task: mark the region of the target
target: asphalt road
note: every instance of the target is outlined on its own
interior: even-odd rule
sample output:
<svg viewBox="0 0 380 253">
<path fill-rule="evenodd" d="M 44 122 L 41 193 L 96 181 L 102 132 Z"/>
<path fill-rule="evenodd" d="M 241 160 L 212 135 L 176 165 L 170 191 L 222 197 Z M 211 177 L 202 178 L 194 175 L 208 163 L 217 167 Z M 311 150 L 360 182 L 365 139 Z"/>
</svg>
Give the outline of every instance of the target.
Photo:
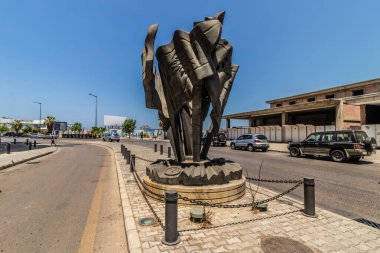
<svg viewBox="0 0 380 253">
<path fill-rule="evenodd" d="M 365 218 L 380 224 L 380 164 L 373 164 L 364 160 L 358 163 L 335 163 L 328 159 L 310 158 L 292 158 L 288 154 L 275 152 L 251 152 L 239 150 L 232 150 L 228 147 L 211 147 L 209 154 L 209 158 L 217 158 L 222 157 L 240 163 L 245 170 L 243 174 L 258 178 L 261 163 L 263 163 L 261 171 L 261 178 L 270 179 L 302 179 L 305 177 L 314 177 L 316 184 L 316 202 L 317 206 L 339 214 L 349 218 Z M 262 183 L 262 186 L 280 193 L 291 187 L 290 185 Z M 303 201 L 303 188 L 301 187 L 289 195 L 298 200 Z M 153 141 L 124 140 L 138 144 L 153 148 Z M 167 150 L 168 142 L 157 141 L 159 145 L 163 144 L 165 153 Z"/>
<path fill-rule="evenodd" d="M 65 142 L 61 142 L 59 151 L 49 156 L 1 171 L 0 172 L 0 252 L 126 252 L 126 239 L 114 158 L 112 153 L 109 149 L 92 145 L 69 144 Z"/>
</svg>

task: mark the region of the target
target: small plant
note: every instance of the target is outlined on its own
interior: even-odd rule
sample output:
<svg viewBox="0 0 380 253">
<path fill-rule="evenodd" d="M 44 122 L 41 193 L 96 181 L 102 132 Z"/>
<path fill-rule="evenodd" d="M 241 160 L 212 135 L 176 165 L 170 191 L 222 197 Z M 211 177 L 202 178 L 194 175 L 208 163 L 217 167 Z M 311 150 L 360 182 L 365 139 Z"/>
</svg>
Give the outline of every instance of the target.
<svg viewBox="0 0 380 253">
<path fill-rule="evenodd" d="M 202 225 L 203 228 L 207 228 L 211 226 L 212 224 L 212 220 L 214 216 L 215 215 L 213 211 L 209 210 L 206 211 L 205 206 L 204 208 L 204 217 Z"/>
<path fill-rule="evenodd" d="M 258 182 L 256 190 L 253 190 L 251 186 L 251 183 L 247 184 L 249 185 L 249 191 L 251 195 L 252 201 L 252 211 L 254 214 L 258 213 L 259 209 L 256 208 L 255 201 L 256 194 L 258 193 L 260 186 L 261 180 L 260 182 L 261 176 L 261 172 L 264 161 L 262 161 L 260 166 L 259 169 Z M 249 176 L 248 171 L 245 169 L 247 179 Z"/>
</svg>

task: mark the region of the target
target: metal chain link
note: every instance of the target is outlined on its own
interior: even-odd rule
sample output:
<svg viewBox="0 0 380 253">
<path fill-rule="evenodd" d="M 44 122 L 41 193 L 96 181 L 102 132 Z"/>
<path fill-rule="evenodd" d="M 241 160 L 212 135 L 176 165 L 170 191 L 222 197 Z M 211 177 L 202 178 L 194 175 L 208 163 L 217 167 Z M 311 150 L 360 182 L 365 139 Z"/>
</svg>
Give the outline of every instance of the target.
<svg viewBox="0 0 380 253">
<path fill-rule="evenodd" d="M 257 218 L 241 221 L 223 224 L 222 225 L 218 225 L 206 227 L 202 227 L 191 229 L 189 229 L 179 230 L 178 233 L 188 232 L 192 231 L 196 231 L 208 229 L 212 229 L 229 226 L 235 225 L 248 223 L 250 222 L 264 220 L 278 217 L 294 213 L 302 211 L 299 209 L 296 210 L 284 213 L 274 215 L 265 217 Z"/>
<path fill-rule="evenodd" d="M 165 227 L 161 219 L 155 211 L 151 204 L 146 196 L 146 195 L 139 184 L 137 182 L 137 185 L 139 188 L 147 204 L 151 210 L 157 221 L 162 229 L 165 231 Z M 136 181 L 139 180 L 137 179 L 135 174 L 138 174 L 134 172 L 135 173 L 132 173 L 135 178 Z"/>
<path fill-rule="evenodd" d="M 179 199 L 189 202 L 193 204 L 205 206 L 209 207 L 226 208 L 234 208 L 251 207 L 255 207 L 261 204 L 267 203 L 271 201 L 275 200 L 291 192 L 303 184 L 303 181 L 299 181 L 296 185 L 282 193 L 262 201 L 249 203 L 232 205 L 224 204 L 218 204 L 210 203 L 194 199 L 190 199 L 186 197 L 179 196 Z"/>
<path fill-rule="evenodd" d="M 156 162 L 154 160 L 150 160 L 145 158 L 140 157 L 136 155 L 135 154 L 135 158 L 148 162 Z"/>
<path fill-rule="evenodd" d="M 295 183 L 293 184 L 297 184 L 304 181 L 300 180 L 276 180 L 262 179 L 247 177 L 245 178 L 248 180 L 250 180 L 259 182 L 276 183 L 280 183 L 291 184 Z"/>
</svg>

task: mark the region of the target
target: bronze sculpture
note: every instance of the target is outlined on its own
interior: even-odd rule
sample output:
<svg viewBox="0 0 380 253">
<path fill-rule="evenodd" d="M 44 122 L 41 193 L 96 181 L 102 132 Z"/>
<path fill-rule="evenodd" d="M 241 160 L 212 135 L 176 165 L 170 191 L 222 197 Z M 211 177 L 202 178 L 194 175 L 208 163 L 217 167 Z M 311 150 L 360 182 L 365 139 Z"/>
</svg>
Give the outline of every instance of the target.
<svg viewBox="0 0 380 253">
<path fill-rule="evenodd" d="M 207 155 L 211 142 L 212 134 L 218 133 L 224 109 L 238 69 L 238 65 L 232 65 L 232 47 L 227 40 L 221 38 L 222 29 L 225 12 L 221 12 L 211 17 L 206 17 L 204 21 L 195 22 L 193 29 L 189 32 L 178 30 L 174 32 L 173 39 L 169 44 L 161 46 L 156 50 L 156 56 L 158 63 L 159 75 L 154 65 L 154 41 L 158 28 L 158 24 L 150 25 L 145 41 L 145 46 L 142 53 L 143 79 L 146 101 L 146 108 L 157 109 L 163 129 L 168 132 L 170 140 L 177 162 L 181 163 L 190 158 L 194 162 L 199 162 L 203 159 L 207 159 Z M 202 148 L 201 142 L 203 123 L 208 114 L 211 103 L 212 108 L 210 115 L 212 122 L 207 133 L 207 140 Z"/>
</svg>

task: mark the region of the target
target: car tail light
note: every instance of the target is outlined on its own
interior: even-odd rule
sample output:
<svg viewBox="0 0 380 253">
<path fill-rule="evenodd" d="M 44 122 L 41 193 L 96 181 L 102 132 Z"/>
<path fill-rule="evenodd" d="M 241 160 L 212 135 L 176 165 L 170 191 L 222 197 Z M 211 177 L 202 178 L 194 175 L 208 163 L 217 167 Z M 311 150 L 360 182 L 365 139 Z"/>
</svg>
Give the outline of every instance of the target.
<svg viewBox="0 0 380 253">
<path fill-rule="evenodd" d="M 261 141 L 257 139 L 255 139 L 254 142 L 256 143 L 260 143 Z"/>
<path fill-rule="evenodd" d="M 361 147 L 362 146 L 358 143 L 355 143 L 354 148 L 356 149 L 360 149 Z"/>
</svg>

